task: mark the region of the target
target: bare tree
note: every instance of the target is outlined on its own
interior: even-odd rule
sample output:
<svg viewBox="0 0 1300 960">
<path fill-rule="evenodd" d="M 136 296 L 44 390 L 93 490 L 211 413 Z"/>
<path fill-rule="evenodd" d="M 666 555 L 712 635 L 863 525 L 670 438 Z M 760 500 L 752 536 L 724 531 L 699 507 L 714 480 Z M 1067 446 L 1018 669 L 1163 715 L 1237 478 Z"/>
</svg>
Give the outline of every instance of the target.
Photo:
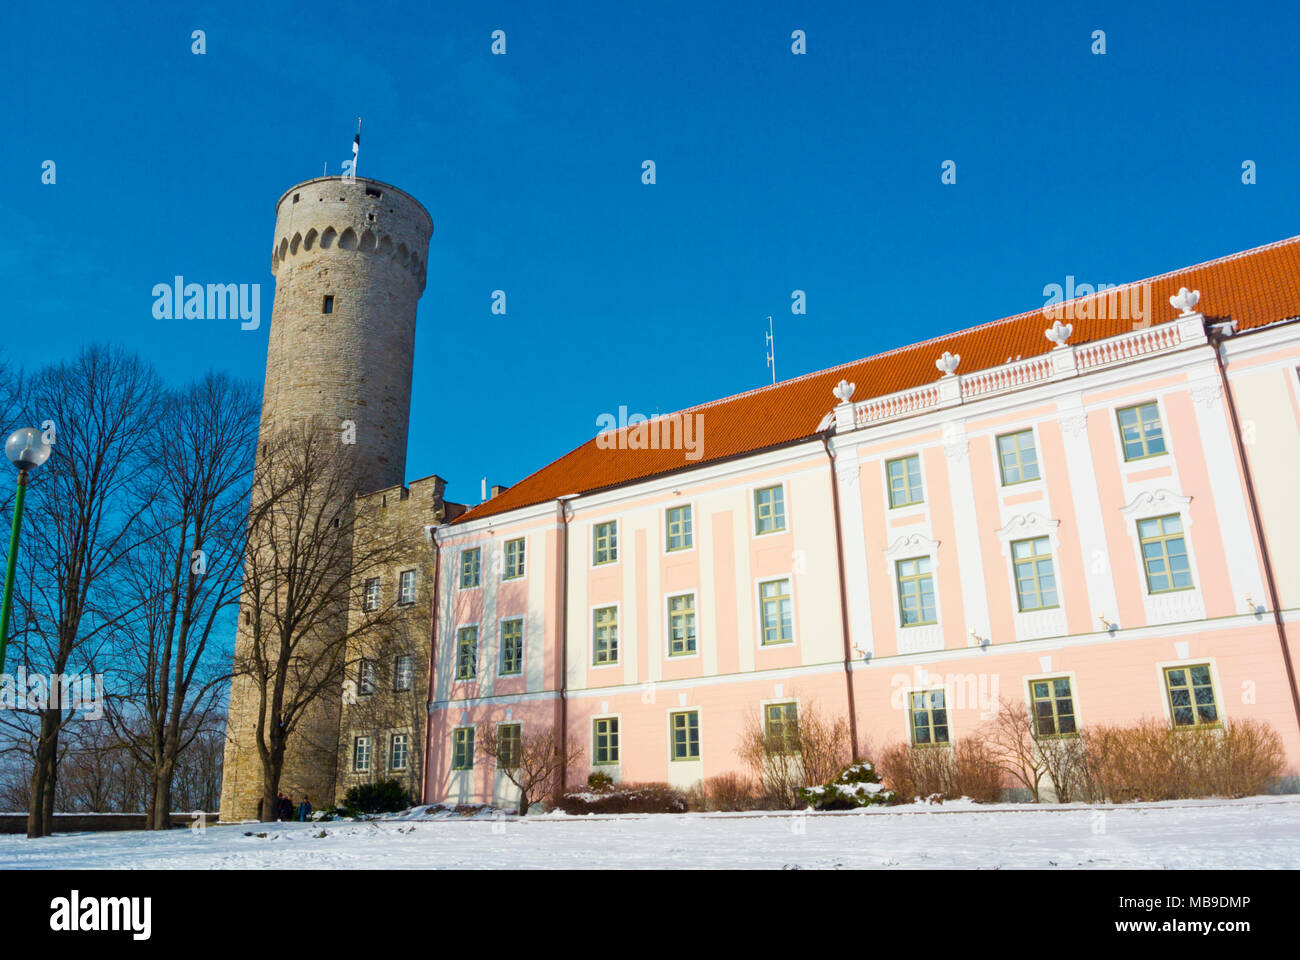
<svg viewBox="0 0 1300 960">
<path fill-rule="evenodd" d="M 502 735 L 500 726 L 488 724 L 478 740 L 484 755 L 493 760 L 497 768 L 520 792 L 518 803 L 520 817 L 526 815 L 530 806 L 540 798 L 550 796 L 558 789 L 559 775 L 567 766 L 580 760 L 583 752 L 581 747 L 570 745 L 566 748 L 552 725 L 527 734 L 522 732 L 523 724 L 518 725 L 520 736 Z"/>
<path fill-rule="evenodd" d="M 139 522 L 151 499 L 152 438 L 157 429 L 159 385 L 154 372 L 138 359 L 111 348 L 89 347 L 75 361 L 47 366 L 32 379 L 26 403 L 29 418 L 39 424 L 52 420 L 56 440 L 49 462 L 33 474 L 22 557 L 25 587 L 15 599 L 19 625 L 10 648 L 14 659 L 29 672 L 57 676 L 95 669 L 96 661 L 106 659 L 112 634 L 131 611 L 117 594 L 115 581 L 132 551 L 153 534 Z M 64 702 L 56 685 L 47 698 L 24 711 L 7 711 L 3 722 L 13 735 L 29 737 L 32 767 L 28 825 L 30 838 L 51 833 L 58 775 L 60 731 L 76 719 L 78 707 Z"/>
<path fill-rule="evenodd" d="M 1040 745 L 1033 718 L 1024 702 L 1016 703 L 1000 697 L 997 713 L 985 724 L 980 737 L 987 747 L 990 759 L 1002 770 L 1010 775 L 1030 792 L 1035 803 L 1040 801 L 1040 786 L 1048 765 Z"/>
<path fill-rule="evenodd" d="M 262 817 L 273 817 L 288 745 L 292 739 L 328 741 L 331 725 L 335 736 L 349 641 L 362 634 L 376 635 L 402 616 L 395 602 L 367 610 L 360 594 L 368 572 L 381 570 L 400 554 L 396 536 L 386 534 L 358 504 L 351 449 L 340 443 L 339 432 L 303 422 L 263 440 L 255 469 L 243 581 L 241 634 L 236 645 L 234 672 L 239 681 L 252 686 L 253 736 L 262 771 Z M 320 749 L 322 763 L 334 763 L 335 745 Z M 353 524 L 365 525 L 367 536 L 353 543 Z M 363 610 L 365 615 L 348 619 L 348 608 Z"/>
<path fill-rule="evenodd" d="M 761 782 L 769 803 L 786 808 L 795 808 L 801 805 L 799 793 L 801 787 L 827 783 L 852 761 L 847 720 L 842 717 L 828 718 L 821 713 L 814 702 L 802 704 L 795 723 L 786 722 L 778 729 L 769 729 L 752 713 L 747 714 L 737 753 Z"/>
<path fill-rule="evenodd" d="M 157 486 L 150 506 L 139 522 L 151 534 L 130 559 L 123 585 L 134 613 L 119 629 L 120 668 L 129 686 L 129 698 L 109 711 L 109 720 L 137 762 L 148 772 L 151 785 L 147 824 L 149 829 L 169 828 L 173 780 L 179 756 L 203 730 L 201 720 L 212 712 L 229 676 L 230 649 L 212 649 L 213 636 L 233 627 L 240 586 L 257 424 L 257 398 L 253 386 L 211 373 L 185 389 L 167 394 L 157 437 L 158 453 Z"/>
</svg>

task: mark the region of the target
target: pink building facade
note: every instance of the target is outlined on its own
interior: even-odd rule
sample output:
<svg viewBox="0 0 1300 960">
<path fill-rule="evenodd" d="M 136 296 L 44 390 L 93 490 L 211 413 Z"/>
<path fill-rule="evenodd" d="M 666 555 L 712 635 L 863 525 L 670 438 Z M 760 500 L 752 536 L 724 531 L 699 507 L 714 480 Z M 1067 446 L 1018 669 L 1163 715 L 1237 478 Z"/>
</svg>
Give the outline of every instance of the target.
<svg viewBox="0 0 1300 960">
<path fill-rule="evenodd" d="M 560 729 L 584 754 L 570 781 L 598 768 L 623 781 L 666 781 L 682 787 L 744 766 L 736 751 L 744 731 L 794 721 L 809 710 L 850 718 L 857 754 L 870 758 L 894 741 L 954 742 L 990 718 L 1000 698 L 1027 704 L 1053 733 L 1153 716 L 1185 727 L 1247 717 L 1267 720 L 1282 735 L 1292 776 L 1300 769 L 1300 715 L 1294 667 L 1300 636 L 1300 518 L 1290 489 L 1300 465 L 1300 246 L 1297 238 L 698 407 L 659 421 L 657 434 L 637 424 L 597 438 L 436 532 L 438 577 L 431 658 L 425 801 L 511 803 L 514 789 L 476 746 L 488 724 Z"/>
</svg>

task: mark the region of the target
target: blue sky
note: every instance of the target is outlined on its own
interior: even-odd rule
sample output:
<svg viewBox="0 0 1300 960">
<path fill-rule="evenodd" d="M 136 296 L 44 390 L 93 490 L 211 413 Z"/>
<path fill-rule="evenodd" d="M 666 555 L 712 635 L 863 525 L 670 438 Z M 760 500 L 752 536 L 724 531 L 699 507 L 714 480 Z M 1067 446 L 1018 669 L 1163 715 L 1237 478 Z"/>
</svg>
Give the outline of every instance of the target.
<svg viewBox="0 0 1300 960">
<path fill-rule="evenodd" d="M 3 172 L 5 355 L 29 368 L 101 340 L 139 351 L 176 383 L 215 367 L 262 382 L 268 324 L 252 333 L 229 321 L 154 320 L 151 287 L 180 273 L 193 282 L 262 283 L 264 321 L 269 321 L 274 202 L 286 188 L 348 158 L 357 115 L 365 118 L 360 173 L 399 185 L 425 203 L 436 221 L 418 324 L 408 478 L 441 473 L 453 499 L 477 501 L 480 477 L 508 485 L 593 435 L 601 412 L 664 412 L 765 384 L 765 317 L 774 315 L 782 379 L 1041 305 L 1047 283 L 1121 283 L 1300 233 L 1295 3 L 1055 6 L 796 4 L 550 3 L 7 4 L 0 18 L 5 55 Z M 507 316 L 489 313 L 494 289 L 507 291 Z M 492 30 L 506 30 L 507 55 L 490 54 Z M 792 30 L 807 31 L 807 55 L 791 54 Z M 807 315 L 791 315 L 791 292 L 806 290 Z M 957 162 L 957 184 L 940 184 L 942 161 Z M 205 30 L 207 53 L 191 54 L 191 30 Z M 1256 162 L 1258 183 L 1241 184 L 1242 161 Z M 41 184 L 42 161 L 56 161 L 57 183 Z M 1106 31 L 1106 55 L 1090 53 L 1095 29 Z M 640 182 L 645 159 L 656 162 L 657 183 Z"/>
</svg>

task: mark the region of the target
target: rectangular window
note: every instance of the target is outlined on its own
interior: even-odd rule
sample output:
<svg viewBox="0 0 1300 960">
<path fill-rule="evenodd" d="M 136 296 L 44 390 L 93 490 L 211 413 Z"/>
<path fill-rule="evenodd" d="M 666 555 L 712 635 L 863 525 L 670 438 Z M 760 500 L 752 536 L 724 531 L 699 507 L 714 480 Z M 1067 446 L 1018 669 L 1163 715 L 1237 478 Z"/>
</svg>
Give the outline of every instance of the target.
<svg viewBox="0 0 1300 960">
<path fill-rule="evenodd" d="M 391 735 L 390 750 L 390 770 L 405 770 L 408 762 L 408 735 L 404 733 L 399 733 Z"/>
<path fill-rule="evenodd" d="M 693 594 L 683 594 L 668 598 L 670 656 L 680 656 L 693 654 L 697 652 L 696 633 L 695 598 Z"/>
<path fill-rule="evenodd" d="M 411 656 L 403 654 L 396 657 L 394 663 L 394 691 L 409 691 L 412 685 L 413 677 L 413 660 Z"/>
<path fill-rule="evenodd" d="M 765 705 L 764 714 L 764 730 L 766 741 L 766 749 L 769 754 L 792 754 L 800 752 L 800 743 L 797 702 L 786 702 Z"/>
<path fill-rule="evenodd" d="M 783 486 L 776 485 L 755 491 L 755 534 L 760 535 L 786 530 L 786 523 Z"/>
<path fill-rule="evenodd" d="M 503 580 L 510 580 L 522 578 L 525 574 L 525 538 L 517 538 L 506 541 L 504 545 L 504 559 Z"/>
<path fill-rule="evenodd" d="M 501 655 L 500 672 L 502 676 L 516 675 L 522 673 L 523 659 L 523 618 L 511 618 L 503 621 L 501 625 Z"/>
<path fill-rule="evenodd" d="M 368 578 L 365 582 L 363 609 L 366 611 L 374 611 L 378 609 L 380 597 L 380 582 L 379 578 Z"/>
<path fill-rule="evenodd" d="M 615 717 L 598 718 L 593 721 L 593 753 L 595 765 L 613 765 L 619 763 L 619 720 Z"/>
<path fill-rule="evenodd" d="M 333 295 L 325 295 L 323 299 L 322 310 L 322 314 L 333 314 L 334 302 L 335 299 Z"/>
<path fill-rule="evenodd" d="M 355 737 L 354 742 L 353 769 L 357 772 L 364 772 L 369 771 L 371 762 L 371 741 L 369 737 Z"/>
<path fill-rule="evenodd" d="M 481 582 L 481 548 L 472 548 L 461 551 L 460 589 L 468 589 L 480 587 Z"/>
<path fill-rule="evenodd" d="M 1039 479 L 1040 476 L 1033 431 L 1025 430 L 1019 432 L 998 436 L 997 443 L 1002 482 L 1004 486 Z"/>
<path fill-rule="evenodd" d="M 677 761 L 696 760 L 700 759 L 699 726 L 699 718 L 698 711 L 684 711 L 670 714 L 670 727 L 672 739 L 672 760 Z"/>
<path fill-rule="evenodd" d="M 617 546 L 617 520 L 596 524 L 593 528 L 593 565 L 597 565 L 616 562 L 618 557 Z"/>
<path fill-rule="evenodd" d="M 1166 668 L 1164 672 L 1171 711 L 1172 722 L 1175 727 L 1192 727 L 1220 723 L 1215 692 L 1209 664 L 1200 664 L 1192 666 Z"/>
<path fill-rule="evenodd" d="M 1188 555 L 1180 515 L 1175 514 L 1137 521 L 1148 589 L 1153 594 L 1193 588 Z"/>
<path fill-rule="evenodd" d="M 512 770 L 517 768 L 520 761 L 522 736 L 520 723 L 505 723 L 498 726 L 499 749 L 498 754 L 498 766 L 503 769 Z"/>
<path fill-rule="evenodd" d="M 784 578 L 760 583 L 760 593 L 762 636 L 762 646 L 793 642 L 792 606 L 789 580 Z"/>
<path fill-rule="evenodd" d="M 374 661 L 364 660 L 359 661 L 358 676 L 358 694 L 364 696 L 372 695 L 375 691 L 375 682 L 376 674 Z"/>
<path fill-rule="evenodd" d="M 1131 461 L 1164 454 L 1166 450 L 1158 404 L 1154 401 L 1121 409 L 1117 413 L 1120 428 L 1125 460 Z"/>
<path fill-rule="evenodd" d="M 415 585 L 416 583 L 416 570 L 407 570 L 401 572 L 399 580 L 399 604 L 404 605 L 409 605 L 414 604 L 416 597 Z"/>
<path fill-rule="evenodd" d="M 619 658 L 618 639 L 618 607 L 610 606 L 594 609 L 593 614 L 593 665 L 600 665 L 617 663 Z"/>
<path fill-rule="evenodd" d="M 919 455 L 913 455 L 888 461 L 886 465 L 889 484 L 890 507 L 893 508 L 923 502 L 923 494 L 920 470 Z"/>
<path fill-rule="evenodd" d="M 453 751 L 452 770 L 468 770 L 474 767 L 474 749 L 475 731 L 473 727 L 461 727 L 453 730 Z"/>
<path fill-rule="evenodd" d="M 461 627 L 457 635 L 456 680 L 470 680 L 477 678 L 477 650 L 478 630 L 477 626 Z"/>
<path fill-rule="evenodd" d="M 687 549 L 693 547 L 692 517 L 692 509 L 690 505 L 669 508 L 666 512 L 666 551 L 673 551 Z"/>
<path fill-rule="evenodd" d="M 913 743 L 917 745 L 945 744 L 949 742 L 949 731 L 943 690 L 934 690 L 910 693 L 910 712 Z"/>
<path fill-rule="evenodd" d="M 1055 736 L 1076 734 L 1077 730 L 1071 683 L 1068 677 L 1031 681 L 1032 711 L 1036 736 Z"/>
<path fill-rule="evenodd" d="M 932 624 L 937 622 L 931 559 L 927 556 L 897 561 L 896 565 L 901 619 L 901 624 L 905 627 Z"/>
<path fill-rule="evenodd" d="M 1041 537 L 1028 540 L 1016 541 L 1011 544 L 1019 607 L 1021 612 L 1058 607 L 1058 600 L 1049 538 Z"/>
</svg>

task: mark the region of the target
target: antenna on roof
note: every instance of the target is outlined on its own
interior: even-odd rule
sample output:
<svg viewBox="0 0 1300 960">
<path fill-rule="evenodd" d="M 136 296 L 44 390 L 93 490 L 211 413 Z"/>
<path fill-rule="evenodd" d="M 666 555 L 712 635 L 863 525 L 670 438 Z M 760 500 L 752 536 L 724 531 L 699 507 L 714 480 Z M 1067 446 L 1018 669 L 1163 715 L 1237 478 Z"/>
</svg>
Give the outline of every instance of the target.
<svg viewBox="0 0 1300 960">
<path fill-rule="evenodd" d="M 769 329 L 766 335 L 767 351 L 766 358 L 767 364 L 771 369 L 772 384 L 776 384 L 775 351 L 773 326 L 772 323 L 773 319 L 770 315 L 768 318 Z"/>
<path fill-rule="evenodd" d="M 487 479 L 486 476 L 481 479 L 481 501 L 485 503 L 488 498 L 487 493 Z"/>
</svg>

